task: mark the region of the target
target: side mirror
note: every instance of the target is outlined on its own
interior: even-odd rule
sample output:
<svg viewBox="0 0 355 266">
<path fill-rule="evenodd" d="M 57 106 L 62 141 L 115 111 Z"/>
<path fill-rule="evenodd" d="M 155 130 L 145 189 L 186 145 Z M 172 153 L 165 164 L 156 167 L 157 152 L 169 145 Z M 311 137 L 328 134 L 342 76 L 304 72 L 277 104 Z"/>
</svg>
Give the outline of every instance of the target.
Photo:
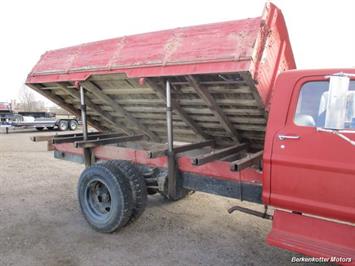
<svg viewBox="0 0 355 266">
<path fill-rule="evenodd" d="M 344 129 L 345 125 L 347 99 L 349 89 L 349 85 L 350 79 L 348 76 L 340 75 L 333 75 L 335 76 L 330 76 L 329 91 L 326 110 L 325 123 L 325 129 L 335 129 L 339 130 Z"/>
</svg>

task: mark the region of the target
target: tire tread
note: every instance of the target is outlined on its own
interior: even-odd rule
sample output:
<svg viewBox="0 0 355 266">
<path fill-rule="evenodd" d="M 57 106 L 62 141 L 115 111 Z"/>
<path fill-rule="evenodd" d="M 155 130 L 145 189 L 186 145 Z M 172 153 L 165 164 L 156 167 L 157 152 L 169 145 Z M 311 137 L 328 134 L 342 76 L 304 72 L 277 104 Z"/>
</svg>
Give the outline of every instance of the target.
<svg viewBox="0 0 355 266">
<path fill-rule="evenodd" d="M 145 210 L 147 203 L 147 189 L 145 181 L 143 175 L 136 166 L 132 163 L 128 161 L 118 160 L 112 160 L 106 162 L 106 163 L 115 167 L 121 171 L 126 177 L 130 184 L 132 192 L 133 198 L 133 207 L 131 216 L 127 224 L 129 224 L 133 222 L 139 218 Z"/>
</svg>

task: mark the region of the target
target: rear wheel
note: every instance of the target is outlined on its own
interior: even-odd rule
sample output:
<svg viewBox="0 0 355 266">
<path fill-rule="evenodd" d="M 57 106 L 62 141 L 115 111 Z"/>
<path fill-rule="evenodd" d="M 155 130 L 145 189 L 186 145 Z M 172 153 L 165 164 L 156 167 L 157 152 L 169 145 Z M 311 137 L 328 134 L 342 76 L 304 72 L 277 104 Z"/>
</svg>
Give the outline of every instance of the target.
<svg viewBox="0 0 355 266">
<path fill-rule="evenodd" d="M 54 130 L 54 127 L 50 126 L 52 127 L 48 127 L 46 128 L 50 131 Z"/>
<path fill-rule="evenodd" d="M 68 125 L 69 127 L 68 123 L 69 124 L 67 120 L 60 120 L 58 126 L 58 127 L 60 131 L 64 131 L 68 130 Z"/>
<path fill-rule="evenodd" d="M 78 125 L 78 122 L 75 120 L 70 120 L 69 125 L 69 129 L 73 131 L 77 129 Z"/>
<path fill-rule="evenodd" d="M 78 196 L 81 210 L 88 223 L 97 231 L 102 232 L 110 233 L 126 225 L 130 218 L 132 213 L 133 200 L 131 188 L 129 182 L 122 172 L 112 165 L 105 163 L 94 165 L 85 169 L 80 177 L 78 187 Z"/>
<path fill-rule="evenodd" d="M 128 223 L 131 223 L 140 217 L 144 211 L 146 207 L 147 203 L 147 189 L 144 177 L 143 175 L 135 165 L 128 161 L 123 161 L 114 160 L 110 161 L 107 161 L 106 164 L 111 165 L 123 173 L 129 182 L 130 183 L 130 187 L 132 191 L 133 203 L 133 207 L 131 216 Z"/>
<path fill-rule="evenodd" d="M 45 128 L 43 127 L 36 127 L 36 130 L 41 131 Z"/>
</svg>

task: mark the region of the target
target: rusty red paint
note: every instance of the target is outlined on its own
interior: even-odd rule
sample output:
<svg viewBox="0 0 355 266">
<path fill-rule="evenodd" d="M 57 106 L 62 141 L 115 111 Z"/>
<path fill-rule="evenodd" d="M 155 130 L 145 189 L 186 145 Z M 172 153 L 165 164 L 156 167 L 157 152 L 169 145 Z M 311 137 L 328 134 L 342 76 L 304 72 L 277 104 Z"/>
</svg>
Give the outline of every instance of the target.
<svg viewBox="0 0 355 266">
<path fill-rule="evenodd" d="M 250 70 L 254 79 L 257 80 L 258 86 L 257 84 L 258 91 L 264 101 L 266 109 L 269 110 L 271 96 L 273 92 L 272 88 L 274 84 L 277 74 L 290 69 L 296 69 L 296 65 L 293 54 L 284 18 L 282 12 L 273 5 L 272 4 L 265 7 L 262 18 L 264 25 L 260 31 L 257 41 L 258 45 L 257 54 L 256 58 L 251 66 Z"/>
<path fill-rule="evenodd" d="M 190 75 L 195 74 L 206 74 L 248 72 L 257 82 L 257 88 L 263 102 L 267 106 L 274 80 L 278 72 L 296 67 L 284 19 L 281 12 L 275 5 L 268 3 L 261 17 L 196 26 L 187 27 L 135 35 L 95 42 L 46 52 L 28 76 L 27 84 L 56 82 L 63 81 L 82 81 L 94 74 L 124 73 L 129 78 Z"/>
<path fill-rule="evenodd" d="M 245 169 L 240 172 L 232 172 L 230 169 L 230 163 L 223 161 L 215 161 L 199 166 L 192 165 L 191 158 L 184 156 L 178 158 L 179 171 L 194 173 L 201 175 L 209 176 L 224 180 L 230 180 L 261 184 L 261 173 L 256 170 L 251 168 Z M 104 160 L 125 160 L 153 167 L 167 168 L 167 157 L 161 157 L 152 159 L 148 158 L 146 151 L 142 150 L 137 150 L 128 148 L 111 146 L 98 146 L 93 149 L 94 154 L 97 159 Z M 82 155 L 84 151 L 80 148 L 75 148 L 72 143 L 64 143 L 62 144 L 54 144 L 55 149 L 58 151 L 66 152 L 71 154 Z"/>
<path fill-rule="evenodd" d="M 253 43 L 260 27 L 260 18 L 251 19 L 175 29 L 141 34 L 84 44 L 77 46 L 56 50 L 50 51 L 44 54 L 39 62 L 32 71 L 32 75 L 40 75 L 104 70 L 138 68 L 171 65 L 178 65 L 198 63 L 238 61 L 242 58 L 246 58 L 251 55 Z"/>
<path fill-rule="evenodd" d="M 290 249 L 296 252 L 319 258 L 319 257 L 328 258 L 336 257 L 338 261 L 332 261 L 338 264 L 351 265 L 355 265 L 355 248 L 354 244 L 355 238 L 355 231 L 353 226 L 346 224 L 342 224 L 331 221 L 319 219 L 319 218 L 290 213 L 278 210 L 276 210 L 273 217 L 273 224 L 272 229 L 267 238 L 267 242 L 272 245 L 285 249 Z M 348 261 L 339 261 L 339 258 L 346 259 Z"/>
<path fill-rule="evenodd" d="M 263 202 L 277 207 L 355 223 L 355 195 L 353 190 L 355 183 L 354 147 L 332 135 L 319 133 L 315 127 L 301 127 L 294 124 L 294 116 L 301 86 L 306 82 L 327 80 L 326 76 L 341 72 L 355 74 L 355 69 L 326 69 L 322 70 L 305 70 L 289 71 L 279 75 L 274 88 L 274 94 L 270 111 L 265 140 L 263 160 Z M 278 140 L 278 134 L 295 135 L 300 137 L 299 141 L 282 141 Z M 348 134 L 349 139 L 354 140 L 354 134 Z M 282 143 L 286 148 L 282 149 Z M 284 99 L 283 102 L 277 99 Z"/>
</svg>

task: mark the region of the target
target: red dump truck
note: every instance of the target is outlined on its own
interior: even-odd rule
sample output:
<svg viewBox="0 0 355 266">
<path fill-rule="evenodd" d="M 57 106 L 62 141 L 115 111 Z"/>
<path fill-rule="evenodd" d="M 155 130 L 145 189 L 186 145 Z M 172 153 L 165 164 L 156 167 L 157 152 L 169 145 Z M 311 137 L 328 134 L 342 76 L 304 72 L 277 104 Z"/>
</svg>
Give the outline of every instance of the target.
<svg viewBox="0 0 355 266">
<path fill-rule="evenodd" d="M 47 52 L 41 58 L 27 78 L 27 85 L 73 114 L 82 116 L 83 133 L 53 136 L 56 158 L 85 163 L 86 167 L 79 179 L 78 196 L 82 213 L 93 228 L 102 232 L 112 232 L 123 227 L 139 217 L 145 209 L 148 194 L 160 193 L 170 200 L 179 200 L 191 191 L 201 191 L 265 205 L 264 213 L 238 206 L 230 209 L 272 219 L 272 229 L 267 238 L 269 244 L 307 255 L 326 258 L 337 263 L 355 262 L 355 69 L 297 70 L 284 19 L 280 10 L 272 4 L 267 4 L 261 17 L 135 35 L 95 42 Z M 88 134 L 88 124 L 99 131 Z"/>
</svg>

